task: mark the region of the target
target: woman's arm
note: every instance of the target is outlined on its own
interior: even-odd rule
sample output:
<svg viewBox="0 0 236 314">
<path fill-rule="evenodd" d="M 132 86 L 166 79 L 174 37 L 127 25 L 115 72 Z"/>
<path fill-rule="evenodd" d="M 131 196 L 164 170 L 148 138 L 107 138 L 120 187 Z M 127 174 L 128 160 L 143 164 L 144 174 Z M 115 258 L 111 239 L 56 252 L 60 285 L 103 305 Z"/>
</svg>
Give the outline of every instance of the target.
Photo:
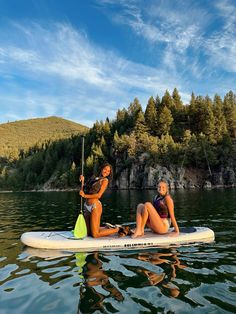
<svg viewBox="0 0 236 314">
<path fill-rule="evenodd" d="M 168 207 L 169 212 L 172 224 L 174 228 L 176 233 L 178 234 L 179 232 L 179 228 L 175 217 L 174 210 L 174 203 L 171 197 L 169 196 L 171 195 L 167 195 L 165 199 L 167 207 Z"/>
<path fill-rule="evenodd" d="M 101 183 L 101 187 L 98 193 L 94 194 L 85 194 L 84 191 L 81 190 L 80 193 L 81 196 L 86 199 L 100 199 L 106 189 L 108 185 L 108 180 L 107 178 L 103 178 Z"/>
</svg>

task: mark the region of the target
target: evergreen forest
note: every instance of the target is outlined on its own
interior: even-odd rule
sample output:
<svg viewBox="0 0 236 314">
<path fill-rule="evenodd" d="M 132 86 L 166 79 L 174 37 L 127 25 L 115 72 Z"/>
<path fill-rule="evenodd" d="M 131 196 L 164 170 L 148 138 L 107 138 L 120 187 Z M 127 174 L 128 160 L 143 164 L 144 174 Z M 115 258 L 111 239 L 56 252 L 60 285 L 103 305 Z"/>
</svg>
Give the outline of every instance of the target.
<svg viewBox="0 0 236 314">
<path fill-rule="evenodd" d="M 171 93 L 167 90 L 163 96 L 150 97 L 144 109 L 137 97 L 125 108 L 118 110 L 114 119 L 107 117 L 105 121 L 96 121 L 90 129 L 82 128 L 78 134 L 72 133 L 63 138 L 53 138 L 39 141 L 27 148 L 18 146 L 18 152 L 13 154 L 7 152 L 7 146 L 1 146 L 0 175 L 0 190 L 16 190 L 47 189 L 51 188 L 58 189 L 77 188 L 79 184 L 79 175 L 81 171 L 81 144 L 82 134 L 85 138 L 85 175 L 88 176 L 97 171 L 100 165 L 106 161 L 113 165 L 114 177 L 118 177 L 124 169 L 129 169 L 133 163 L 144 163 L 150 165 L 155 165 L 187 167 L 213 172 L 222 167 L 230 167 L 236 172 L 236 96 L 231 90 L 222 98 L 217 94 L 213 97 L 192 94 L 189 104 L 183 104 L 177 88 Z"/>
</svg>

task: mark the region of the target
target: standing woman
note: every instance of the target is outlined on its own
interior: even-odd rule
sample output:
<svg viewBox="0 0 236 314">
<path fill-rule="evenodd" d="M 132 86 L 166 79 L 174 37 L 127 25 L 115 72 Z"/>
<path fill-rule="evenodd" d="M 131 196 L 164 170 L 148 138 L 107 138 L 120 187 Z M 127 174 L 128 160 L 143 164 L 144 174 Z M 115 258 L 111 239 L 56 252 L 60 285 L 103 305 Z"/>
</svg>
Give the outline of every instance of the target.
<svg viewBox="0 0 236 314">
<path fill-rule="evenodd" d="M 163 234 L 167 233 L 172 222 L 173 228 L 174 226 L 174 231 L 173 235 L 179 235 L 179 230 L 178 225 L 175 218 L 174 209 L 174 203 L 169 193 L 168 188 L 168 184 L 164 181 L 159 181 L 157 188 L 158 194 L 154 198 L 153 203 L 147 202 L 144 204 L 140 204 L 137 206 L 136 219 L 136 228 L 131 238 L 136 238 L 136 237 L 144 235 L 144 228 L 146 224 L 151 228 L 154 233 Z"/>
<path fill-rule="evenodd" d="M 112 235 L 118 232 L 119 228 L 109 229 L 105 227 L 100 227 L 100 224 L 102 212 L 102 205 L 100 199 L 107 188 L 109 182 L 108 178 L 112 177 L 112 169 L 111 164 L 105 163 L 101 168 L 99 177 L 92 177 L 85 183 L 84 190 L 80 190 L 80 195 L 85 199 L 84 210 L 84 214 L 88 232 L 88 234 L 95 238 Z M 84 182 L 84 176 L 80 175 L 80 179 L 82 182 L 82 187 Z"/>
</svg>

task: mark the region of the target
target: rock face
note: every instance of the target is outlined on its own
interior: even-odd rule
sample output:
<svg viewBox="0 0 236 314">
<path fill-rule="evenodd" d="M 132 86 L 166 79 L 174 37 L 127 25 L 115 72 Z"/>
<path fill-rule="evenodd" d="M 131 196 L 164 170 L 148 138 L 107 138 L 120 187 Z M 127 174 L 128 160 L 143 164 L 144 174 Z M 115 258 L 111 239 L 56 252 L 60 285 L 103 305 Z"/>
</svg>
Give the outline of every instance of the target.
<svg viewBox="0 0 236 314">
<path fill-rule="evenodd" d="M 229 187 L 236 187 L 236 176 L 234 168 L 221 168 L 218 172 L 214 172 L 210 174 L 206 171 L 200 169 L 190 168 L 182 168 L 171 165 L 168 168 L 163 166 L 158 165 L 150 166 L 143 163 L 133 163 L 130 167 L 118 172 L 119 174 L 113 182 L 113 187 L 120 189 L 128 189 L 141 188 L 152 189 L 156 188 L 156 184 L 162 179 L 168 182 L 170 189 L 189 189 L 200 188 Z"/>
</svg>

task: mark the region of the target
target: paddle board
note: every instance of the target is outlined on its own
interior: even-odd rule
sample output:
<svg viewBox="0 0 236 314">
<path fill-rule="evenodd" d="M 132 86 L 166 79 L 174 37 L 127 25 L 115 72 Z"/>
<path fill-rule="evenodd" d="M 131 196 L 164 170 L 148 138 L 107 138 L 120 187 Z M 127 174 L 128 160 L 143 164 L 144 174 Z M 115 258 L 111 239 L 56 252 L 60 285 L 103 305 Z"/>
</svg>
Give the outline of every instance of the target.
<svg viewBox="0 0 236 314">
<path fill-rule="evenodd" d="M 22 234 L 21 239 L 22 243 L 30 247 L 48 249 L 79 251 L 89 252 L 99 250 L 105 251 L 106 250 L 126 250 L 150 248 L 169 246 L 167 247 L 174 246 L 210 242 L 214 241 L 214 232 L 210 229 L 206 227 L 187 227 L 185 228 L 180 228 L 180 232 L 178 236 L 174 236 L 170 233 L 173 229 L 170 228 L 170 232 L 164 235 L 156 234 L 149 230 L 145 230 L 144 236 L 133 239 L 129 236 L 123 237 L 119 237 L 116 235 L 98 238 L 86 237 L 83 239 L 78 239 L 74 237 L 71 231 L 41 231 L 27 232 Z"/>
</svg>

